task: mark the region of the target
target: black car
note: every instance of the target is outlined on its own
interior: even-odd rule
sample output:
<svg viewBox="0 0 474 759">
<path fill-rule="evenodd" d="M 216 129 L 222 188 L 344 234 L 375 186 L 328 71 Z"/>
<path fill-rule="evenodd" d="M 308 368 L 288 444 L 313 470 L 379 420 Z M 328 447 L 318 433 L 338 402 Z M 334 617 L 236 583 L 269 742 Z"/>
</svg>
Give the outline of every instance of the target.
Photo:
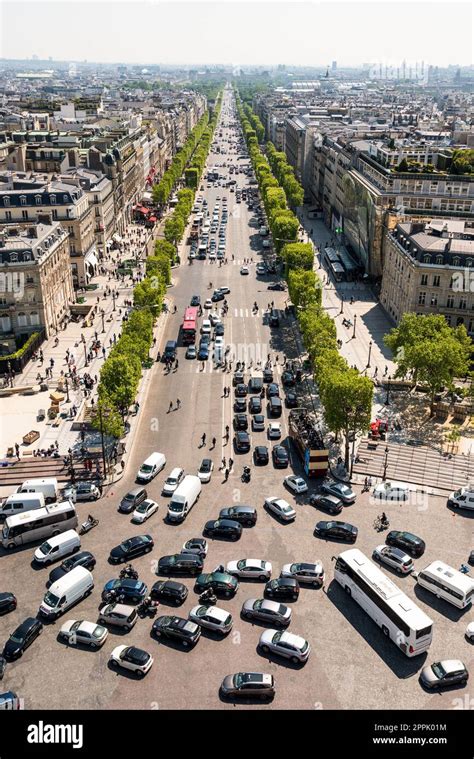
<svg viewBox="0 0 474 759">
<path fill-rule="evenodd" d="M 288 467 L 289 463 L 289 457 L 287 451 L 285 447 L 281 445 L 275 445 L 272 450 L 272 455 L 273 463 L 276 468 L 284 468 Z"/>
<path fill-rule="evenodd" d="M 142 554 L 150 552 L 154 546 L 154 541 L 151 535 L 147 534 L 132 537 L 124 541 L 118 546 L 112 549 L 109 556 L 109 561 L 114 564 L 125 562 L 142 555 Z"/>
<path fill-rule="evenodd" d="M 269 383 L 273 382 L 273 371 L 270 369 L 264 369 L 263 372 L 263 379 L 264 383 Z"/>
<path fill-rule="evenodd" d="M 163 574 L 176 575 L 181 574 L 192 575 L 196 575 L 202 572 L 203 564 L 203 559 L 197 554 L 182 554 L 167 555 L 160 558 L 158 563 L 157 574 Z"/>
<path fill-rule="evenodd" d="M 198 353 L 198 360 L 204 361 L 208 359 L 209 355 L 209 351 L 208 344 L 203 344 L 205 345 L 200 345 Z"/>
<path fill-rule="evenodd" d="M 245 413 L 247 409 L 247 406 L 245 397 L 243 398 L 236 398 L 235 397 L 233 409 L 234 407 L 234 412 L 239 413 Z"/>
<path fill-rule="evenodd" d="M 346 522 L 336 521 L 321 521 L 316 524 L 314 531 L 315 536 L 327 539 L 340 540 L 346 542 L 353 543 L 357 540 L 358 528 Z"/>
<path fill-rule="evenodd" d="M 234 437 L 234 444 L 236 452 L 242 453 L 250 451 L 251 446 L 249 434 L 245 431 L 237 431 Z"/>
<path fill-rule="evenodd" d="M 254 450 L 254 461 L 256 465 L 265 465 L 269 463 L 269 457 L 268 448 L 265 446 L 256 446 Z"/>
<path fill-rule="evenodd" d="M 252 414 L 258 414 L 262 412 L 262 404 L 261 399 L 259 396 L 255 396 L 250 398 L 249 403 L 249 413 Z"/>
<path fill-rule="evenodd" d="M 415 558 L 422 556 L 425 550 L 425 542 L 419 537 L 409 532 L 392 530 L 386 535 L 386 544 L 388 545 L 397 547 L 405 551 Z"/>
<path fill-rule="evenodd" d="M 199 295 L 193 295 L 191 299 L 190 304 L 191 306 L 195 307 L 200 305 L 201 299 Z"/>
<path fill-rule="evenodd" d="M 117 599 L 123 597 L 123 603 L 131 602 L 135 604 L 139 603 L 147 594 L 147 587 L 145 583 L 139 580 L 135 580 L 126 578 L 124 579 L 112 579 L 106 583 L 102 592 L 102 601 L 109 602 L 111 593 L 115 594 Z"/>
<path fill-rule="evenodd" d="M 186 600 L 188 593 L 188 589 L 184 584 L 168 580 L 156 582 L 151 588 L 150 595 L 153 600 L 163 601 L 177 605 L 181 605 Z"/>
<path fill-rule="evenodd" d="M 185 647 L 195 645 L 199 639 L 201 634 L 201 629 L 199 625 L 189 620 L 181 618 L 177 616 L 161 616 L 155 620 L 152 627 L 152 631 L 157 638 L 165 637 L 169 639 L 178 641 Z"/>
<path fill-rule="evenodd" d="M 257 414 L 252 417 L 252 430 L 255 431 L 264 431 L 265 429 L 265 416 L 262 414 Z"/>
<path fill-rule="evenodd" d="M 215 327 L 215 336 L 223 336 L 224 334 L 225 329 L 223 323 L 217 323 Z"/>
<path fill-rule="evenodd" d="M 235 430 L 246 431 L 248 428 L 248 419 L 247 414 L 242 413 L 234 414 L 233 422 L 233 426 Z"/>
<path fill-rule="evenodd" d="M 17 600 L 14 594 L 10 592 L 0 592 L 0 614 L 8 613 L 14 610 L 17 606 Z"/>
<path fill-rule="evenodd" d="M 194 589 L 199 594 L 208 589 L 212 589 L 214 593 L 221 595 L 228 598 L 234 595 L 238 588 L 238 579 L 226 572 L 214 572 L 210 573 L 203 573 L 197 578 Z"/>
<path fill-rule="evenodd" d="M 256 524 L 257 520 L 257 512 L 255 508 L 245 505 L 236 505 L 236 506 L 224 508 L 219 512 L 219 519 L 231 520 L 239 523 L 245 526 L 252 526 Z"/>
<path fill-rule="evenodd" d="M 200 340 L 199 347 L 209 347 L 211 340 L 211 335 L 209 333 L 201 335 Z"/>
<path fill-rule="evenodd" d="M 285 283 L 281 282 L 275 282 L 277 283 L 273 283 L 269 284 L 267 289 L 270 290 L 278 291 L 282 291 L 286 290 L 286 286 Z"/>
<path fill-rule="evenodd" d="M 342 501 L 335 496 L 330 495 L 318 494 L 314 494 L 309 497 L 309 502 L 311 505 L 326 511 L 331 514 L 339 514 L 343 509 L 343 505 Z"/>
<path fill-rule="evenodd" d="M 20 658 L 25 651 L 33 642 L 42 631 L 43 625 L 37 618 L 28 617 L 10 636 L 4 646 L 3 655 L 7 661 L 11 661 Z"/>
<path fill-rule="evenodd" d="M 296 601 L 299 595 L 300 589 L 298 581 L 292 578 L 278 577 L 280 578 L 273 579 L 267 582 L 265 586 L 265 595 L 272 599 L 283 600 L 289 600 Z"/>
<path fill-rule="evenodd" d="M 248 390 L 247 386 L 243 383 L 240 383 L 235 386 L 235 396 L 238 397 L 245 397 L 247 394 L 247 390 Z"/>
<path fill-rule="evenodd" d="M 267 405 L 267 413 L 269 417 L 278 418 L 282 415 L 282 404 L 281 399 L 277 396 L 273 396 L 268 399 Z"/>
<path fill-rule="evenodd" d="M 298 400 L 297 396 L 295 392 L 290 390 L 286 392 L 285 399 L 285 404 L 287 408 L 294 408 L 298 406 Z"/>
<path fill-rule="evenodd" d="M 249 393 L 260 393 L 263 387 L 263 378 L 259 377 L 251 377 L 248 384 L 248 389 Z"/>
<path fill-rule="evenodd" d="M 240 384 L 244 384 L 244 373 L 240 371 L 234 373 L 233 378 L 233 385 L 234 387 Z"/>
<path fill-rule="evenodd" d="M 219 291 L 219 292 L 214 293 L 211 298 L 211 299 L 213 302 L 217 302 L 225 299 L 225 297 L 224 293 Z"/>
<path fill-rule="evenodd" d="M 284 371 L 282 375 L 282 384 L 288 387 L 292 387 L 294 386 L 296 382 L 295 375 L 290 371 Z"/>
<path fill-rule="evenodd" d="M 266 395 L 267 399 L 271 398 L 272 397 L 279 397 L 279 387 L 277 383 L 272 382 L 267 386 L 266 391 Z"/>
<path fill-rule="evenodd" d="M 54 583 L 62 577 L 68 572 L 78 566 L 82 566 L 90 571 L 92 571 L 96 564 L 96 560 L 92 553 L 86 551 L 82 551 L 64 560 L 59 567 L 57 567 L 50 572 L 49 577 L 49 582 Z"/>
<path fill-rule="evenodd" d="M 242 532 L 242 527 L 240 523 L 236 521 L 228 519 L 219 519 L 217 520 L 211 520 L 206 523 L 204 529 L 203 534 L 212 537 L 220 537 L 229 539 L 234 541 L 240 539 Z"/>
</svg>

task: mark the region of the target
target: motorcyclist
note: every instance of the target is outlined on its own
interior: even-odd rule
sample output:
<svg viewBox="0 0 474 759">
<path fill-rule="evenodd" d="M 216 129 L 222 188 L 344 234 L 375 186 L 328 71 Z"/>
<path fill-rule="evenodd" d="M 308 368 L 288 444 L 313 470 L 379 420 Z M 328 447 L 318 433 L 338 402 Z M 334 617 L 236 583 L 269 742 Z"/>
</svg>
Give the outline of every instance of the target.
<svg viewBox="0 0 474 759">
<path fill-rule="evenodd" d="M 87 521 L 92 524 L 94 521 L 94 517 L 90 514 L 89 513 Z"/>
<path fill-rule="evenodd" d="M 380 519 L 382 525 L 386 526 L 389 522 L 388 518 L 385 512 L 382 512 Z"/>
</svg>

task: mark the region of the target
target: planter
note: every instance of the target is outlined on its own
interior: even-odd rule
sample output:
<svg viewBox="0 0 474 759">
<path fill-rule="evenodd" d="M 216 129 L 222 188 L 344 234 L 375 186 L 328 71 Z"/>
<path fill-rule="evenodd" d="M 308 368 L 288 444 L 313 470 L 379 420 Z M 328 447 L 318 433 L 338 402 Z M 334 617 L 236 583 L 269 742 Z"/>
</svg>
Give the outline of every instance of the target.
<svg viewBox="0 0 474 759">
<path fill-rule="evenodd" d="M 39 439 L 40 435 L 39 431 L 33 430 L 23 436 L 23 444 L 25 445 L 29 445 L 33 443 L 37 440 Z"/>
</svg>

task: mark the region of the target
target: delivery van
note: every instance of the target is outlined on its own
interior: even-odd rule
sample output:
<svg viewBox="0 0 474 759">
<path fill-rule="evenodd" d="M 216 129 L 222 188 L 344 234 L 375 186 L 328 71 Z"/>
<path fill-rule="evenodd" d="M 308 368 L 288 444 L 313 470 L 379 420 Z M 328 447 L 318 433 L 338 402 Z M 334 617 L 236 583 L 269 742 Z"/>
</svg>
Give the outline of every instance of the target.
<svg viewBox="0 0 474 759">
<path fill-rule="evenodd" d="M 195 475 L 186 475 L 181 483 L 176 489 L 173 494 L 168 509 L 168 513 L 167 517 L 169 522 L 182 522 L 197 501 L 200 495 L 202 486 L 199 477 Z"/>
<path fill-rule="evenodd" d="M 450 494 L 447 503 L 448 507 L 470 510 L 474 510 L 474 485 L 467 485 L 469 486 L 462 487 Z"/>
<path fill-rule="evenodd" d="M 3 521 L 8 517 L 28 511 L 43 508 L 45 507 L 45 499 L 43 493 L 27 493 L 19 494 L 15 493 L 7 498 L 0 507 L 0 520 Z"/>
<path fill-rule="evenodd" d="M 75 530 L 71 529 L 50 538 L 42 543 L 36 550 L 34 554 L 34 559 L 37 563 L 45 566 L 64 557 L 77 552 L 81 546 L 80 536 Z"/>
<path fill-rule="evenodd" d="M 17 489 L 16 493 L 42 493 L 44 496 L 46 505 L 58 501 L 59 493 L 58 482 L 56 478 L 38 478 L 36 479 L 31 479 L 24 482 Z"/>
<path fill-rule="evenodd" d="M 93 576 L 90 571 L 81 566 L 78 566 L 68 572 L 61 578 L 50 586 L 39 608 L 39 613 L 45 617 L 51 619 L 55 619 L 77 602 L 90 594 L 94 586 Z"/>
<path fill-rule="evenodd" d="M 163 453 L 155 452 L 148 457 L 139 469 L 136 479 L 137 482 L 149 482 L 163 469 L 166 463 L 166 458 Z"/>
</svg>

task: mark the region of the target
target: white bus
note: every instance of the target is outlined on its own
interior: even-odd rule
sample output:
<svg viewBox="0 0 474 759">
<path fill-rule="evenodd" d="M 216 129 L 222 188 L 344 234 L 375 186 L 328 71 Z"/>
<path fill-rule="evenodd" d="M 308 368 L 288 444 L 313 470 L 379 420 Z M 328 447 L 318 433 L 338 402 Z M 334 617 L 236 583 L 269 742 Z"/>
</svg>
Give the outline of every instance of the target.
<svg viewBox="0 0 474 759">
<path fill-rule="evenodd" d="M 382 630 L 382 632 L 394 642 L 407 657 L 416 656 L 428 650 L 432 639 L 432 620 L 405 594 L 374 564 L 359 549 L 350 549 L 338 555 L 335 566 L 335 579 L 345 590 L 364 610 Z"/>
<path fill-rule="evenodd" d="M 443 599 L 457 607 L 462 609 L 468 606 L 472 603 L 474 596 L 474 579 L 468 575 L 464 574 L 439 560 L 433 562 L 424 569 L 416 574 L 417 584 L 430 591 L 438 597 Z"/>
<path fill-rule="evenodd" d="M 4 524 L 2 532 L 2 547 L 9 549 L 24 544 L 46 539 L 70 529 L 74 529 L 79 525 L 75 507 L 70 501 L 64 501 L 56 504 L 48 505 L 43 508 L 28 511 L 7 518 Z"/>
</svg>

